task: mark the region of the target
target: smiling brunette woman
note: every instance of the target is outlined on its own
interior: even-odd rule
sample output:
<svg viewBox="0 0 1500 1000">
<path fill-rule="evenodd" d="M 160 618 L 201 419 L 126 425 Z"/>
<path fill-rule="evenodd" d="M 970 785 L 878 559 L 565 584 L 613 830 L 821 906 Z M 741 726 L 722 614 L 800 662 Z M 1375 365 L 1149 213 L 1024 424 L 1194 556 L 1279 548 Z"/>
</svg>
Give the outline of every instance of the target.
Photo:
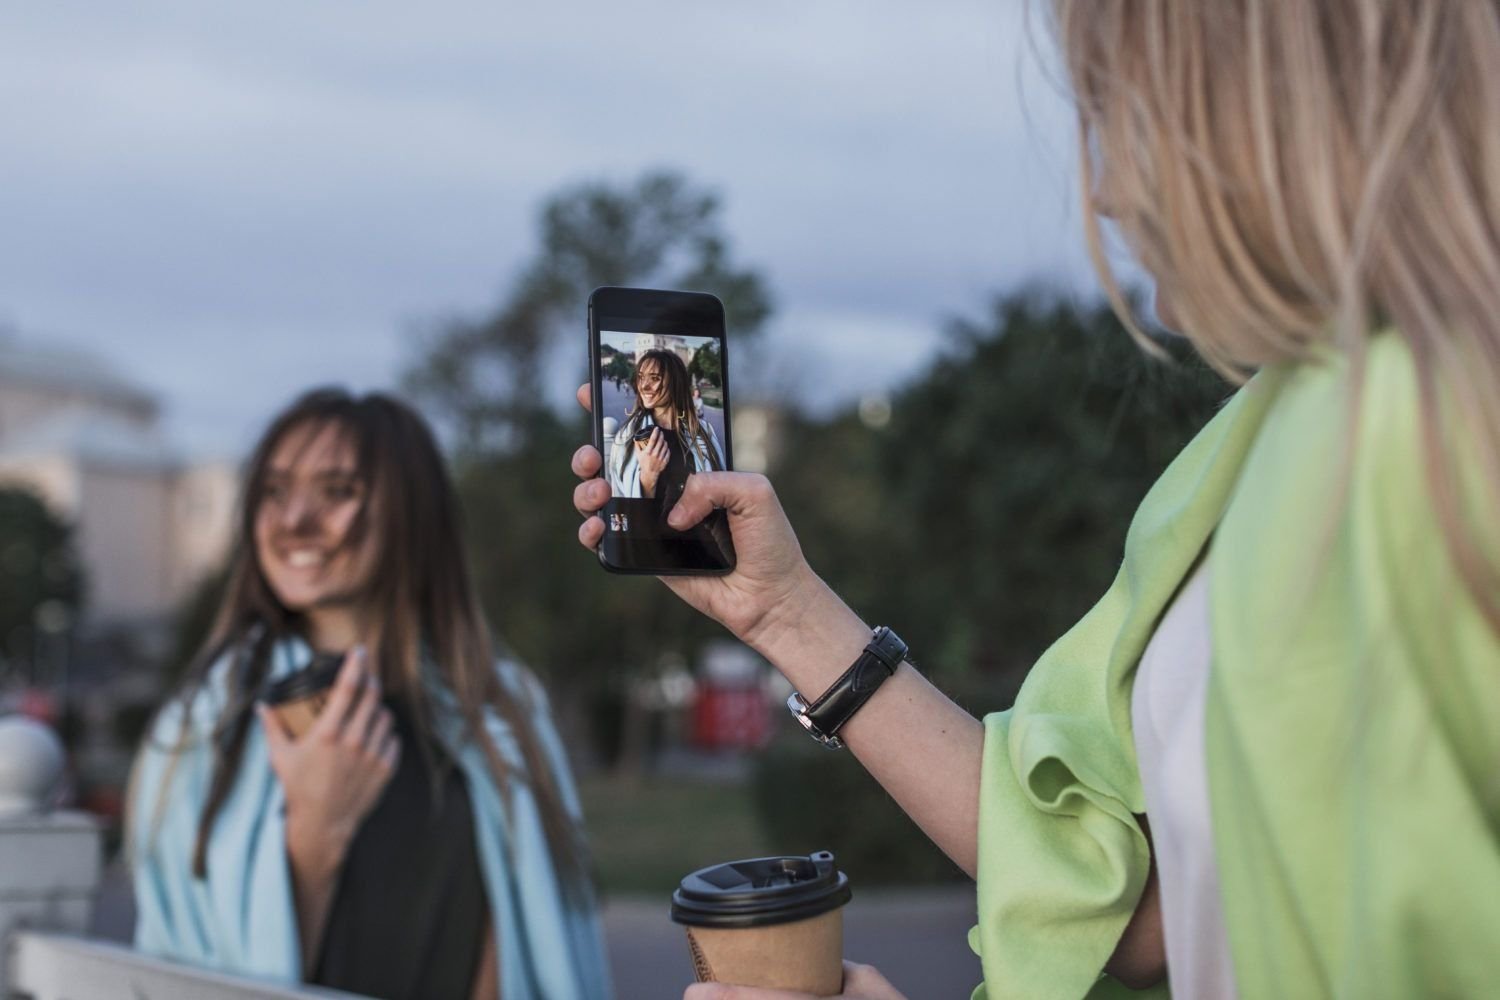
<svg viewBox="0 0 1500 1000">
<path fill-rule="evenodd" d="M 676 501 L 690 473 L 723 470 L 725 465 L 720 443 L 711 423 L 700 418 L 701 397 L 695 405 L 693 381 L 684 362 L 670 350 L 654 349 L 642 354 L 631 381 L 637 397 L 628 416 L 615 436 L 610 480 L 616 496 L 661 499 L 664 515 Z"/>
<path fill-rule="evenodd" d="M 228 589 L 212 634 L 183 692 L 162 710 L 143 749 L 132 785 L 130 829 L 138 911 L 136 946 L 159 955 L 226 970 L 392 998 L 596 998 L 610 991 L 574 793 L 563 749 L 537 682 L 520 665 L 496 660 L 472 590 L 463 551 L 458 504 L 431 433 L 414 411 L 392 398 L 324 389 L 309 393 L 273 421 L 251 457 Z M 270 684 L 305 665 L 315 653 L 341 653 L 343 662 L 323 711 L 299 737 L 260 701 Z"/>
</svg>

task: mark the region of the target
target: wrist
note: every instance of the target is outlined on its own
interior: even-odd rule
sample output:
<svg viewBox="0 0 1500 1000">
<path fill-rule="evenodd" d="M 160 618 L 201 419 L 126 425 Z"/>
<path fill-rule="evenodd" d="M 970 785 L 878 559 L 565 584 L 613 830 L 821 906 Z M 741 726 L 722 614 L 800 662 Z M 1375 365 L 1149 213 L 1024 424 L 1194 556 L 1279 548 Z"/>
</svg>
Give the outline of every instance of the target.
<svg viewBox="0 0 1500 1000">
<path fill-rule="evenodd" d="M 861 618 L 851 609 L 804 563 L 794 584 L 754 631 L 743 638 L 747 644 L 770 662 L 809 700 L 814 699 L 845 671 L 870 640 L 871 630 Z"/>
<path fill-rule="evenodd" d="M 306 877 L 329 877 L 341 867 L 353 835 L 353 830 L 345 831 L 338 826 L 320 822 L 300 821 L 296 814 L 289 810 L 286 823 L 286 848 L 294 870 Z"/>
</svg>

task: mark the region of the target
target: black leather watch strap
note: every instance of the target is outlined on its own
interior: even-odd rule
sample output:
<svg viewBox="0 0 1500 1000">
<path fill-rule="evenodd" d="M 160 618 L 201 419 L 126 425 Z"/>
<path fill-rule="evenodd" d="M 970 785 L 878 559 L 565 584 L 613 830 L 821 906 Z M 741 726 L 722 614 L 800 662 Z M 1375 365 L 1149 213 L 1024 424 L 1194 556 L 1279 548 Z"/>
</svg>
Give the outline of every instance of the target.
<svg viewBox="0 0 1500 1000">
<path fill-rule="evenodd" d="M 797 693 L 787 703 L 800 722 L 818 741 L 835 748 L 843 747 L 837 735 L 842 727 L 907 657 L 908 647 L 890 628 L 882 626 L 873 631 L 872 638 L 856 661 L 812 704 L 806 705 Z"/>
</svg>

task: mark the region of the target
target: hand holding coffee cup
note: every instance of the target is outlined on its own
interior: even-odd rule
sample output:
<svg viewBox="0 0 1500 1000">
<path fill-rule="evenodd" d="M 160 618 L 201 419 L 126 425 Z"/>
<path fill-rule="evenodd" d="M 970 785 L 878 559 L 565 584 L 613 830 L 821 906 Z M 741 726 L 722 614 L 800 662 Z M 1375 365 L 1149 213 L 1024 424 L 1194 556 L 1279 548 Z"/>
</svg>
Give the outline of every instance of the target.
<svg viewBox="0 0 1500 1000">
<path fill-rule="evenodd" d="M 257 703 L 257 712 L 267 741 L 271 765 L 285 793 L 289 845 L 292 841 L 341 855 L 395 772 L 401 749 L 391 712 L 381 704 L 380 681 L 370 670 L 362 647 L 345 656 L 323 710 L 300 737 L 291 732 L 269 705 Z"/>
<path fill-rule="evenodd" d="M 907 1000 L 874 966 L 845 961 L 843 965 L 843 990 L 830 1000 Z M 801 992 L 713 983 L 696 983 L 686 989 L 682 1000 L 811 1000 L 815 995 Z"/>
</svg>

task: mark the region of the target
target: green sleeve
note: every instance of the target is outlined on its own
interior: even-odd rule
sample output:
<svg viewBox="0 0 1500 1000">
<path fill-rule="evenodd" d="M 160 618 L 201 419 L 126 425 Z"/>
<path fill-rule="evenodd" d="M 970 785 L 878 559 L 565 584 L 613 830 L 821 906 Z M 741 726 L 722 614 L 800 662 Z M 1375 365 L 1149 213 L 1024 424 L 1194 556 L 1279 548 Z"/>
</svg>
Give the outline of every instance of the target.
<svg viewBox="0 0 1500 1000">
<path fill-rule="evenodd" d="M 1210 537 L 1259 424 L 1276 394 L 1279 376 L 1269 372 L 1244 387 L 1173 462 L 1146 497 L 1131 524 L 1120 574 L 1098 604 L 1036 663 L 1011 711 L 987 717 L 980 801 L 978 887 L 979 924 L 971 938 L 982 963 L 986 983 L 974 996 L 994 1000 L 1013 997 L 1073 999 L 1129 993 L 1100 974 L 1137 904 L 1149 874 L 1150 850 L 1136 818 L 1145 808 L 1130 728 L 1130 700 L 1136 665 L 1162 613 Z M 1166 995 L 1164 986 L 1148 995 Z"/>
</svg>

